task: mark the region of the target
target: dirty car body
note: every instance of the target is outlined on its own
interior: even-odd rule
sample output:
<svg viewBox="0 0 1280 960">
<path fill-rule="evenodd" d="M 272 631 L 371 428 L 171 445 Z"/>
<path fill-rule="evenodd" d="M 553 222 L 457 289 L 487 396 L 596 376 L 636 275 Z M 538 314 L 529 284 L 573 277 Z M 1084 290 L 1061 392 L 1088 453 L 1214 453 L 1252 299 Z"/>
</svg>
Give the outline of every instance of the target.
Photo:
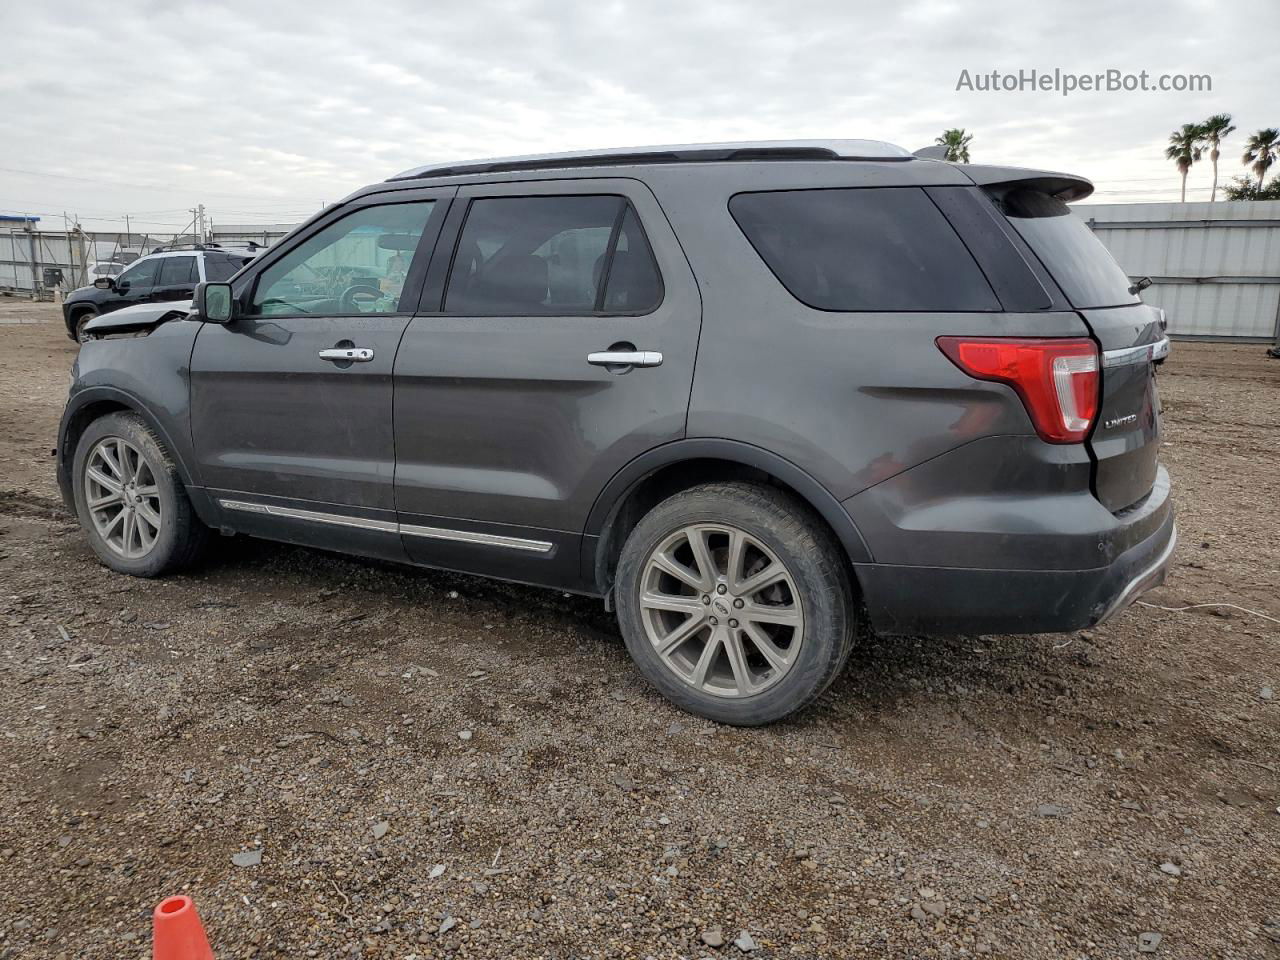
<svg viewBox="0 0 1280 960">
<path fill-rule="evenodd" d="M 1160 423 L 1154 364 L 1169 350 L 1159 312 L 1141 302 L 1112 260 L 1064 204 L 1092 191 L 1083 178 L 1041 171 L 926 161 L 874 141 L 712 146 L 507 160 L 421 169 L 363 189 L 305 223 L 233 278 L 229 322 L 212 322 L 184 302 L 95 320 L 78 361 L 58 447 L 58 476 L 68 503 L 76 506 L 75 451 L 86 426 L 111 410 L 136 413 L 168 451 L 194 513 L 207 528 L 597 595 L 619 604 L 629 542 L 667 499 L 708 484 L 731 483 L 778 493 L 821 542 L 834 544 L 846 585 L 876 630 L 927 633 L 1068 631 L 1104 621 L 1164 578 L 1176 538 L 1168 475 L 1158 461 Z M 785 544 L 744 523 L 763 560 L 786 566 Z M 766 658 L 765 681 L 786 670 L 786 649 L 755 637 Z M 347 263 L 332 265 L 325 238 L 346 229 Z M 693 524 L 717 543 L 713 517 Z M 731 553 L 739 525 L 723 524 Z M 821 614 L 806 607 L 806 630 Z"/>
</svg>

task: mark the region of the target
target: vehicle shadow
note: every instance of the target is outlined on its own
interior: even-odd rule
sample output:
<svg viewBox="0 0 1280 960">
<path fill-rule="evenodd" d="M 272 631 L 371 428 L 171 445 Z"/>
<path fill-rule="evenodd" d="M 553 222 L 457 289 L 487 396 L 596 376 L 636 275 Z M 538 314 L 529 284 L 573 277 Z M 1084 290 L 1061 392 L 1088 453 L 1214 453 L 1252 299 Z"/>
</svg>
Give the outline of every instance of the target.
<svg viewBox="0 0 1280 960">
<path fill-rule="evenodd" d="M 489 611 L 554 617 L 560 625 L 580 627 L 592 635 L 604 634 L 620 645 L 621 641 L 613 616 L 604 611 L 601 599 L 461 573 L 334 553 L 312 548 L 244 537 L 218 538 L 199 572 L 218 578 L 251 576 L 256 582 L 269 582 L 272 577 L 287 572 L 293 589 L 331 590 L 341 584 L 357 583 L 362 603 L 374 602 L 380 594 L 388 604 L 410 602 L 430 607 L 445 596 L 477 607 L 477 612 Z"/>
<path fill-rule="evenodd" d="M 618 671 L 633 671 L 615 620 L 599 599 L 470 575 L 344 555 L 298 546 L 239 537 L 219 539 L 199 573 L 243 591 L 258 589 L 278 599 L 283 591 L 300 595 L 338 592 L 356 597 L 361 610 L 382 609 L 389 611 L 408 605 L 425 612 L 453 616 L 460 610 L 473 617 L 505 624 L 504 643 L 517 645 L 532 626 L 559 633 L 616 663 Z M 942 637 L 876 635 L 863 628 L 841 676 L 813 706 L 784 721 L 784 727 L 820 725 L 857 713 L 865 719 L 888 718 L 908 704 L 926 699 L 939 704 L 992 698 L 1001 700 L 1029 689 L 1050 697 L 1069 691 L 1075 671 L 1097 665 L 1087 641 L 1075 642 L 1073 635 L 1036 637 L 963 635 Z M 544 640 L 534 646 L 545 650 Z"/>
</svg>

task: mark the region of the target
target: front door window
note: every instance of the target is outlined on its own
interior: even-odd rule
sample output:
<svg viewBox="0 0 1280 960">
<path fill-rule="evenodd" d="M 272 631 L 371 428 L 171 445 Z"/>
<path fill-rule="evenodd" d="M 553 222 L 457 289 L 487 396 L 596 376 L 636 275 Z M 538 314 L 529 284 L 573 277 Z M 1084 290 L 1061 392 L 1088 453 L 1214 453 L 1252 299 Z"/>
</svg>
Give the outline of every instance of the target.
<svg viewBox="0 0 1280 960">
<path fill-rule="evenodd" d="M 154 285 L 158 270 L 163 258 L 138 260 L 117 278 L 117 290 L 133 295 L 149 292 Z M 126 283 L 128 287 L 127 292 L 123 289 Z"/>
<path fill-rule="evenodd" d="M 254 316 L 337 316 L 398 313 L 413 308 L 413 304 L 400 304 L 410 266 L 436 205 L 433 201 L 371 206 L 355 211 L 324 228 L 265 269 L 258 278 L 249 311 Z"/>
</svg>

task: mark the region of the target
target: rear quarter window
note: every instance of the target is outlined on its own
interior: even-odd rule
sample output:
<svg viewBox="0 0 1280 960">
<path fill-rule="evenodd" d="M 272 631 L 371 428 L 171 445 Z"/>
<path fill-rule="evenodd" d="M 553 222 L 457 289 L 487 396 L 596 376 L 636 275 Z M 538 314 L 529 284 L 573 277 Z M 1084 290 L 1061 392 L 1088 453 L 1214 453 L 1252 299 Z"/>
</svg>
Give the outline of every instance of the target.
<svg viewBox="0 0 1280 960">
<path fill-rule="evenodd" d="M 995 311 L 1001 306 L 982 272 L 954 229 L 921 188 L 853 188 L 780 191 L 738 194 L 729 201 L 730 213 L 762 259 L 792 295 L 810 307 L 829 311 L 924 312 Z"/>
<path fill-rule="evenodd" d="M 251 258 L 246 258 L 227 256 L 212 256 L 206 255 L 205 262 L 205 272 L 207 281 L 227 281 L 243 266 L 249 262 Z"/>
</svg>

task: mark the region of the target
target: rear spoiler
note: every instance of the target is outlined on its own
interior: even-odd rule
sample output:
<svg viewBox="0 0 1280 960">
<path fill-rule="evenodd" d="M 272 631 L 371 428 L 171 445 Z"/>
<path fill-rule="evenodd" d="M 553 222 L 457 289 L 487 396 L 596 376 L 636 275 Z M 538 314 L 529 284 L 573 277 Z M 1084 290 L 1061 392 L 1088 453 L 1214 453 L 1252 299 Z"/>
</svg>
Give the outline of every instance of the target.
<svg viewBox="0 0 1280 960">
<path fill-rule="evenodd" d="M 1078 201 L 1091 195 L 1094 189 L 1093 184 L 1086 178 L 1068 174 L 1014 167 L 967 164 L 956 164 L 955 169 L 965 174 L 977 185 L 997 195 L 1016 189 L 1032 189 L 1042 191 L 1064 202 Z"/>
</svg>

